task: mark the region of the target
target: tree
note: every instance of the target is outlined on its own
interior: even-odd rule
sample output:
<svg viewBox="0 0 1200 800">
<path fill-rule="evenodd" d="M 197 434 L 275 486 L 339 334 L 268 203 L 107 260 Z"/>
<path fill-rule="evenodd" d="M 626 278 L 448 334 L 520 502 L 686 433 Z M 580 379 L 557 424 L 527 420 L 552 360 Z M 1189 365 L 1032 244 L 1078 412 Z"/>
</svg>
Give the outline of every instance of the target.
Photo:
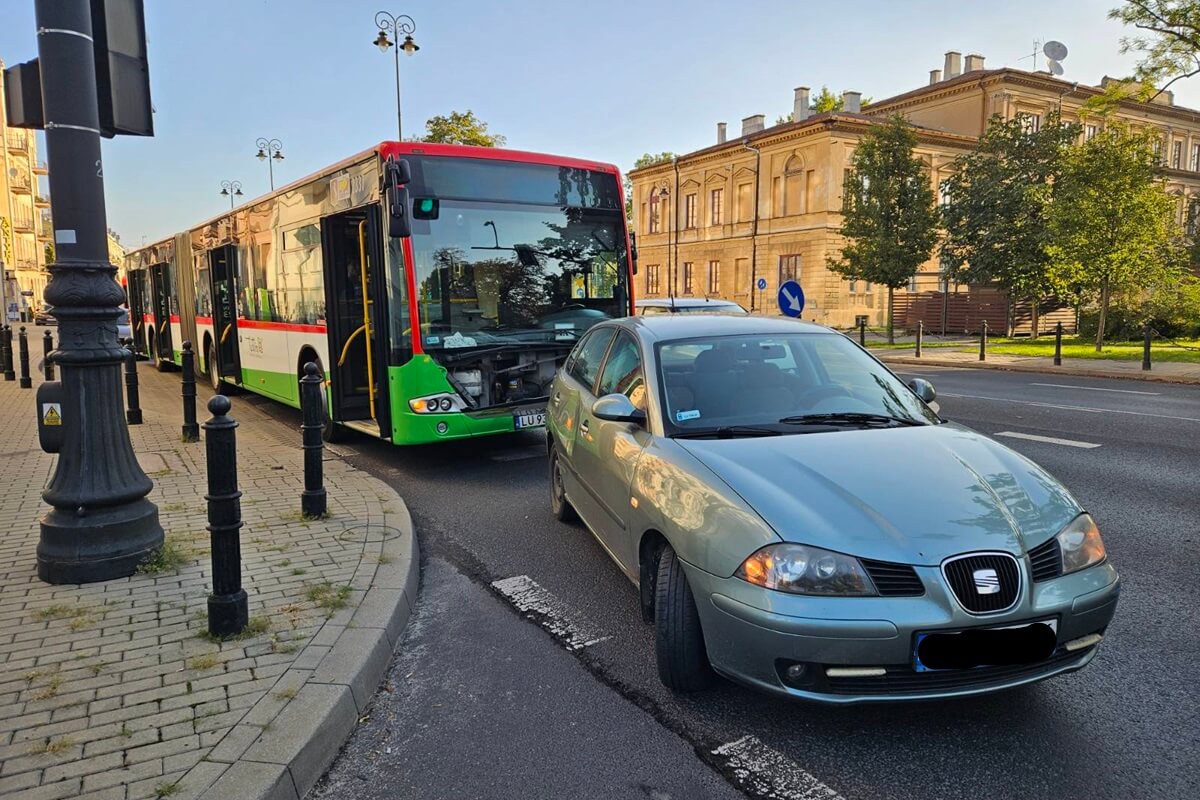
<svg viewBox="0 0 1200 800">
<path fill-rule="evenodd" d="M 487 147 L 497 147 L 505 145 L 506 139 L 503 135 L 489 133 L 487 123 L 476 117 L 471 110 L 464 112 L 453 111 L 444 116 L 435 116 L 426 121 L 426 134 L 420 141 L 435 143 L 469 145 Z"/>
<path fill-rule="evenodd" d="M 1136 82 L 1129 84 L 1127 91 L 1153 95 L 1161 92 L 1177 81 L 1200 74 L 1200 4 L 1194 0 L 1127 0 L 1123 5 L 1110 11 L 1108 17 L 1142 31 L 1138 35 L 1122 37 L 1121 53 L 1136 53 L 1139 57 L 1135 74 Z M 1149 99 L 1148 95 L 1139 99 Z"/>
<path fill-rule="evenodd" d="M 934 197 L 924 163 L 912 153 L 918 141 L 914 129 L 898 114 L 873 127 L 863 137 L 855 151 L 844 191 L 842 235 L 847 239 L 839 258 L 828 258 L 829 269 L 847 278 L 860 279 L 888 286 L 888 342 L 894 342 L 894 290 L 902 286 L 914 276 L 919 266 L 929 258 L 938 237 L 938 218 Z"/>
<path fill-rule="evenodd" d="M 645 153 L 635 160 L 632 170 L 635 170 L 661 163 L 671 161 L 677 157 L 675 153 L 668 151 L 664 151 L 657 154 Z M 624 190 L 627 222 L 632 225 L 633 221 L 632 194 L 632 182 L 625 176 L 624 183 Z"/>
<path fill-rule="evenodd" d="M 1060 177 L 1068 148 L 1078 136 L 1079 126 L 1064 124 L 1057 114 L 1052 114 L 1038 131 L 1027 130 L 1021 119 L 1004 120 L 1000 115 L 993 116 L 975 151 L 956 159 L 953 175 L 942 184 L 948 200 L 941 210 L 946 235 L 940 252 L 949 277 L 959 283 L 994 283 L 1005 289 L 1010 297 L 1033 301 L 1032 331 L 1038 336 L 1038 307 L 1048 293 L 1049 239 L 1047 216 L 1055 182 Z"/>
<path fill-rule="evenodd" d="M 1095 301 L 1099 309 L 1095 346 L 1097 353 L 1102 349 L 1109 310 L 1114 301 L 1130 306 L 1144 302 L 1146 295 L 1181 282 L 1186 253 L 1174 219 L 1176 203 L 1159 176 L 1159 160 L 1153 151 L 1153 132 L 1134 132 L 1111 119 L 1094 138 L 1070 148 L 1054 191 L 1055 196 L 1048 215 L 1050 238 L 1050 279 L 1062 296 L 1074 296 L 1083 301 Z"/>
<path fill-rule="evenodd" d="M 823 85 L 818 93 L 810 102 L 810 110 L 813 115 L 833 111 L 839 112 L 844 110 L 844 99 L 842 95 L 834 95 L 827 86 Z M 776 125 L 794 122 L 794 112 L 777 118 L 775 122 Z M 860 100 L 860 108 L 866 108 L 871 102 L 872 98 L 865 96 Z"/>
</svg>

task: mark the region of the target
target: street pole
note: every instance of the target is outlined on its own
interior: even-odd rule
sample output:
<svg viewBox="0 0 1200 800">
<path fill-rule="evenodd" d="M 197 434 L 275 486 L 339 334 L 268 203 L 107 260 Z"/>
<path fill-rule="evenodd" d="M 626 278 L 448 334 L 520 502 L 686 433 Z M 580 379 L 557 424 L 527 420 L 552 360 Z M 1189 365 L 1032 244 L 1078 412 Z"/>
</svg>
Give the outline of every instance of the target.
<svg viewBox="0 0 1200 800">
<path fill-rule="evenodd" d="M 39 579 L 54 584 L 88 583 L 128 576 L 164 539 L 156 506 L 145 498 L 154 486 L 134 457 L 122 406 L 121 367 L 126 356 L 117 339 L 117 322 L 125 295 L 115 279 L 117 270 L 108 260 L 96 73 L 89 0 L 35 0 L 42 98 L 54 226 L 56 262 L 49 267 L 51 278 L 44 295 L 59 323 L 60 337 L 56 360 L 61 369 L 63 438 L 54 473 L 41 496 L 52 508 L 41 517 L 37 558 Z"/>
<path fill-rule="evenodd" d="M 402 140 L 402 122 L 399 56 L 401 51 L 411 56 L 420 49 L 411 36 L 415 31 L 415 21 L 408 15 L 394 15 L 385 11 L 376 13 L 375 24 L 380 33 L 373 43 L 384 53 L 390 47 L 395 46 L 394 57 L 398 140 Z M 391 39 L 387 36 L 391 33 Z"/>
<path fill-rule="evenodd" d="M 270 190 L 274 192 L 273 165 L 273 160 L 285 160 L 282 151 L 282 142 L 278 139 L 261 137 L 256 140 L 256 147 L 259 149 L 255 156 L 260 160 L 267 160 L 269 171 Z M 240 195 L 240 184 L 238 184 L 239 192 Z M 224 181 L 222 185 L 224 188 Z"/>
</svg>

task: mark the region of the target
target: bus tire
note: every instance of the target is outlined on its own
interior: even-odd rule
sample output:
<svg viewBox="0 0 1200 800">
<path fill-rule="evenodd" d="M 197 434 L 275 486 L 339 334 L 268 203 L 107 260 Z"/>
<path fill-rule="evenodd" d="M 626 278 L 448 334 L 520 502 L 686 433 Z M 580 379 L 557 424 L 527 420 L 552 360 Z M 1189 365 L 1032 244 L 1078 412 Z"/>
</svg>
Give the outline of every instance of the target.
<svg viewBox="0 0 1200 800">
<path fill-rule="evenodd" d="M 323 382 L 323 389 L 321 393 L 323 423 L 322 438 L 325 443 L 335 443 L 345 440 L 347 433 L 346 429 L 332 420 L 328 402 L 328 393 L 325 389 L 324 383 L 325 379 L 325 372 L 322 361 L 311 352 L 302 357 L 298 372 L 299 377 L 303 377 L 304 372 L 303 368 L 305 364 L 311 361 L 317 365 L 319 375 Z"/>
<path fill-rule="evenodd" d="M 217 359 L 215 346 L 210 340 L 207 348 L 206 361 L 206 369 L 208 380 L 213 391 L 218 394 L 225 395 L 233 394 L 235 388 L 221 379 L 219 367 Z"/>
</svg>

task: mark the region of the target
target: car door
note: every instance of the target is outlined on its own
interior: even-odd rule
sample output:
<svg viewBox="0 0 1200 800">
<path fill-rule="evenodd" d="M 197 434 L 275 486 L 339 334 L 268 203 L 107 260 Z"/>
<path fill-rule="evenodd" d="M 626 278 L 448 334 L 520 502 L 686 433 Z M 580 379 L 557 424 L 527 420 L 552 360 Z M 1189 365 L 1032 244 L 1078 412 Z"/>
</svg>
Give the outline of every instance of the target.
<svg viewBox="0 0 1200 800">
<path fill-rule="evenodd" d="M 580 436 L 581 408 L 590 409 L 595 397 L 592 390 L 599 377 L 601 367 L 615 332 L 612 327 L 597 327 L 588 333 L 573 352 L 556 382 L 551 396 L 549 409 L 561 464 L 564 489 L 568 499 L 586 524 L 595 531 L 601 512 L 590 493 L 581 487 L 575 460 L 581 448 L 589 448 L 591 444 L 586 435 Z"/>
<path fill-rule="evenodd" d="M 598 521 L 592 528 L 607 549 L 626 570 L 636 569 L 636 545 L 629 533 L 630 486 L 636 462 L 649 441 L 649 434 L 643 425 L 598 419 L 591 412 L 591 406 L 581 393 L 580 419 L 578 429 L 580 440 L 573 459 L 582 487 L 599 509 Z M 646 411 L 647 390 L 640 347 L 635 337 L 626 331 L 620 331 L 609 350 L 593 398 L 615 393 L 625 394 L 639 410 Z"/>
</svg>

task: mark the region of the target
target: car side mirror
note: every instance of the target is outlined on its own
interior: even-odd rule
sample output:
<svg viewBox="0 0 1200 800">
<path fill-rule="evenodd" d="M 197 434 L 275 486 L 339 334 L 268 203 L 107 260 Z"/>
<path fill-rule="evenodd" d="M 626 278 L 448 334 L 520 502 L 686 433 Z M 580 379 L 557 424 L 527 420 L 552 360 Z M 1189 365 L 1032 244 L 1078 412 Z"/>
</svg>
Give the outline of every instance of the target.
<svg viewBox="0 0 1200 800">
<path fill-rule="evenodd" d="M 927 380 L 920 378 L 915 378 L 909 382 L 909 386 L 916 395 L 926 404 L 932 404 L 936 399 L 936 392 L 932 384 Z"/>
<path fill-rule="evenodd" d="M 608 421 L 644 424 L 646 417 L 645 412 L 637 408 L 626 395 L 618 393 L 611 393 L 600 398 L 592 405 L 592 413 L 596 418 Z"/>
</svg>

